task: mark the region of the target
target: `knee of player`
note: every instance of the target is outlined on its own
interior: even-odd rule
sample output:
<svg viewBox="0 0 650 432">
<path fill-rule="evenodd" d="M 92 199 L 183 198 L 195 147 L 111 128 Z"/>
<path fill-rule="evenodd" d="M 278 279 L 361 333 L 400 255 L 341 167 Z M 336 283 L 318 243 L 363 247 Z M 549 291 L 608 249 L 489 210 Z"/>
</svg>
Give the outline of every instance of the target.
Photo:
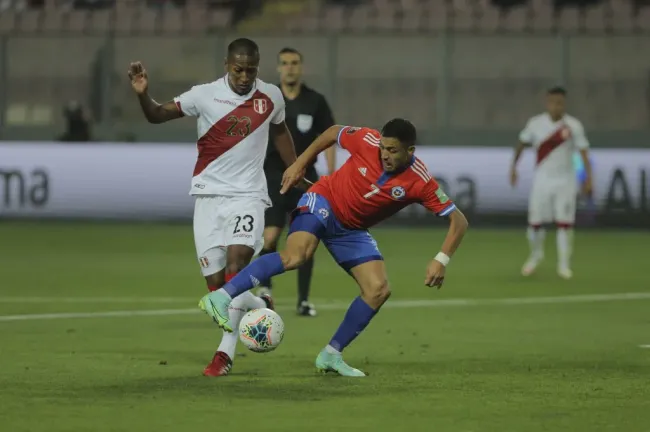
<svg viewBox="0 0 650 432">
<path fill-rule="evenodd" d="M 226 269 L 226 274 L 229 275 L 234 275 L 238 273 L 242 270 L 248 265 L 248 261 L 241 259 L 243 260 L 236 260 L 233 262 L 227 264 Z"/>
<path fill-rule="evenodd" d="M 390 287 L 388 281 L 384 279 L 385 280 L 378 280 L 370 284 L 365 291 L 369 301 L 373 304 L 383 304 L 391 296 L 391 292 Z"/>
<path fill-rule="evenodd" d="M 286 250 L 281 252 L 281 257 L 285 270 L 293 270 L 300 266 L 307 261 L 308 257 L 306 251 L 302 250 Z"/>
</svg>

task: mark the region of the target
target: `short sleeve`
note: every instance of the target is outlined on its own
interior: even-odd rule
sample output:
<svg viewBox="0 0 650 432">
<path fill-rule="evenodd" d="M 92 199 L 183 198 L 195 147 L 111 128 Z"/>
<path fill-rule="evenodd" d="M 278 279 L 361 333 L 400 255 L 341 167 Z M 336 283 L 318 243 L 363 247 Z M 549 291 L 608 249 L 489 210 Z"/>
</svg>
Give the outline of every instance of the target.
<svg viewBox="0 0 650 432">
<path fill-rule="evenodd" d="M 578 149 L 583 150 L 588 149 L 590 146 L 585 133 L 583 125 L 580 121 L 576 120 L 571 127 L 571 131 L 573 139 L 574 144 Z"/>
<path fill-rule="evenodd" d="M 285 111 L 286 104 L 284 98 L 285 97 L 280 97 L 275 103 L 276 105 L 275 112 L 272 118 L 271 117 L 271 122 L 274 124 L 280 124 L 285 121 L 286 114 Z"/>
<path fill-rule="evenodd" d="M 199 115 L 199 111 L 200 91 L 196 85 L 189 90 L 174 98 L 174 101 L 177 106 L 179 110 L 183 115 L 195 117 Z"/>
<path fill-rule="evenodd" d="M 425 184 L 421 190 L 420 195 L 421 204 L 426 208 L 438 216 L 447 216 L 456 210 L 456 206 L 450 198 L 445 193 L 436 181 L 432 178 Z"/>
<path fill-rule="evenodd" d="M 519 141 L 523 143 L 530 144 L 532 144 L 534 139 L 533 129 L 532 124 L 532 119 L 526 123 L 526 124 L 523 130 L 520 132 L 519 137 Z"/>
<path fill-rule="evenodd" d="M 379 133 L 369 128 L 364 128 L 345 126 L 338 133 L 337 141 L 340 147 L 347 150 L 351 153 L 355 153 L 361 151 L 366 148 L 373 147 L 379 147 L 380 143 Z"/>
</svg>

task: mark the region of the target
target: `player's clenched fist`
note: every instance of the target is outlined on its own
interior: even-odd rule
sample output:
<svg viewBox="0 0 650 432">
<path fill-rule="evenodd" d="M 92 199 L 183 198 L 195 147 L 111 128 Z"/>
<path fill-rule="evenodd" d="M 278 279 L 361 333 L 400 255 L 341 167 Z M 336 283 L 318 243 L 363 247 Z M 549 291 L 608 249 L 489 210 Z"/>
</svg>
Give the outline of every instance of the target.
<svg viewBox="0 0 650 432">
<path fill-rule="evenodd" d="M 434 287 L 441 288 L 444 281 L 445 271 L 445 266 L 440 262 L 434 259 L 432 260 L 427 269 L 427 274 L 425 280 L 425 285 L 430 287 Z"/>
<path fill-rule="evenodd" d="M 132 87 L 137 94 L 141 94 L 146 92 L 148 87 L 148 80 L 147 73 L 140 61 L 131 63 L 128 71 L 128 75 L 131 81 Z"/>
<path fill-rule="evenodd" d="M 301 164 L 296 162 L 286 169 L 283 175 L 281 186 L 282 185 L 280 193 L 284 194 L 292 187 L 296 185 L 302 181 L 304 177 L 305 173 L 305 169 Z"/>
</svg>

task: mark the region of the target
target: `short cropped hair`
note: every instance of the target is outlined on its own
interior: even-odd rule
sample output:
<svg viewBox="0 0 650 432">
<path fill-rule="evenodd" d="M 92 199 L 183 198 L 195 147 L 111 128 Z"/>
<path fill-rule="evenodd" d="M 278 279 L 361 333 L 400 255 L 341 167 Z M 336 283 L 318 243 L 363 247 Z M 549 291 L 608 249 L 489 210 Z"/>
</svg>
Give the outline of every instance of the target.
<svg viewBox="0 0 650 432">
<path fill-rule="evenodd" d="M 302 53 L 297 50 L 297 49 L 289 47 L 284 47 L 286 48 L 281 49 L 278 54 L 278 59 L 279 61 L 279 57 L 283 54 L 294 54 L 298 55 L 301 62 L 302 62 L 303 58 L 303 57 Z"/>
<path fill-rule="evenodd" d="M 559 95 L 566 96 L 567 94 L 567 92 L 565 88 L 561 86 L 556 86 L 549 88 L 547 91 L 547 95 Z"/>
<path fill-rule="evenodd" d="M 415 126 L 408 120 L 400 118 L 396 118 L 387 122 L 383 127 L 381 131 L 381 136 L 388 138 L 394 138 L 400 141 L 403 146 L 407 148 L 416 145 L 417 135 Z"/>
<path fill-rule="evenodd" d="M 259 56 L 259 48 L 257 44 L 253 41 L 249 39 L 245 38 L 240 38 L 231 42 L 228 46 L 227 50 L 228 56 L 231 56 L 239 54 L 253 57 L 254 56 Z"/>
</svg>

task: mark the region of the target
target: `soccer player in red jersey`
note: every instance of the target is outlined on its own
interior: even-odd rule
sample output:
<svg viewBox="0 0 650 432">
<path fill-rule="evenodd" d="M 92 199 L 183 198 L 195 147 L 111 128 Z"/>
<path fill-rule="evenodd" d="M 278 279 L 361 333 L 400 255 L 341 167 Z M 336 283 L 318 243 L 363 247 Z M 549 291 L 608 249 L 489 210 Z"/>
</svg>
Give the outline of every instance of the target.
<svg viewBox="0 0 650 432">
<path fill-rule="evenodd" d="M 253 262 L 222 288 L 203 297 L 198 305 L 225 331 L 232 331 L 234 323 L 230 322 L 227 311 L 231 300 L 271 277 L 297 268 L 314 254 L 320 242 L 324 243 L 332 256 L 358 283 L 361 293 L 351 304 L 338 330 L 316 359 L 316 367 L 321 371 L 333 371 L 345 376 L 366 376 L 363 372 L 348 365 L 343 361 L 341 353 L 365 328 L 390 295 L 390 291 L 383 258 L 368 229 L 412 203 L 419 203 L 439 216 L 448 217 L 450 228 L 439 252 L 428 266 L 424 282 L 428 286 L 441 287 L 450 258 L 458 247 L 468 226 L 465 216 L 446 195 L 421 161 L 414 156 L 417 129 L 405 119 L 393 119 L 383 127 L 381 133 L 373 129 L 344 126 L 333 126 L 316 139 L 308 149 L 284 173 L 281 194 L 302 180 L 304 168 L 322 152 L 336 143 L 350 152 L 351 156 L 340 169 L 329 176 L 322 177 L 303 196 L 293 214 L 286 246 L 282 252 L 266 255 Z"/>
</svg>

